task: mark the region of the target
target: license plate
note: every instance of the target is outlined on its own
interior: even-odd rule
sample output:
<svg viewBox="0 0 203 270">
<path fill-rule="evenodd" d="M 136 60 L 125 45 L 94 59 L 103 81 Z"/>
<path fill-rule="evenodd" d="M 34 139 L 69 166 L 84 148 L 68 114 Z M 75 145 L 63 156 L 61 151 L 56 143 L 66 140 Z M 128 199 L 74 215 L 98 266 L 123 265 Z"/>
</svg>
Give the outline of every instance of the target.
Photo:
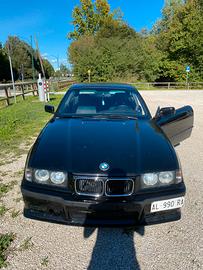
<svg viewBox="0 0 203 270">
<path fill-rule="evenodd" d="M 151 204 L 151 211 L 149 212 L 156 212 L 168 210 L 173 209 L 179 208 L 183 206 L 184 202 L 184 197 L 177 197 L 179 198 L 170 199 L 166 200 L 156 201 Z"/>
</svg>

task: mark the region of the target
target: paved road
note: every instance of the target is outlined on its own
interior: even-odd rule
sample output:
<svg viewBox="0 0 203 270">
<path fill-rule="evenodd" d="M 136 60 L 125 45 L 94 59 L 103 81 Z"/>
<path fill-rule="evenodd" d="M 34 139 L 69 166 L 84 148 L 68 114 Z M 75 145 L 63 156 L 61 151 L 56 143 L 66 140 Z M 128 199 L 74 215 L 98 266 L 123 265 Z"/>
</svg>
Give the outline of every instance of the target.
<svg viewBox="0 0 203 270">
<path fill-rule="evenodd" d="M 186 200 L 181 221 L 159 225 L 146 227 L 137 231 L 127 233 L 121 229 L 106 228 L 93 230 L 86 228 L 67 226 L 28 220 L 21 215 L 15 218 L 12 218 L 9 210 L 4 217 L 0 219 L 1 224 L 0 232 L 8 232 L 12 231 L 16 233 L 16 239 L 13 245 L 15 249 L 8 258 L 10 264 L 7 269 L 72 269 L 76 270 L 85 269 L 104 270 L 108 269 L 115 270 L 131 270 L 140 269 L 144 270 L 155 269 L 161 270 L 162 269 L 172 270 L 180 269 L 187 270 L 203 269 L 203 180 L 202 182 L 203 168 L 203 91 L 187 92 L 181 91 L 165 92 L 153 91 L 143 91 L 142 93 L 146 100 L 153 114 L 154 114 L 157 106 L 173 105 L 179 107 L 189 104 L 193 106 L 195 113 L 195 126 L 192 137 L 178 147 L 177 151 L 180 157 L 182 163 L 187 190 Z M 8 194 L 4 200 L 7 206 L 13 208 L 22 210 L 23 205 L 22 201 L 14 203 L 14 199 L 20 197 L 18 186 Z M 21 169 L 25 159 L 24 156 L 12 164 L 0 167 L 0 171 L 5 171 L 10 170 L 9 174 L 4 178 L 9 182 L 11 174 Z M 30 238 L 33 245 L 28 245 L 28 248 L 22 248 L 23 241 Z M 16 176 L 20 180 L 20 176 Z"/>
</svg>

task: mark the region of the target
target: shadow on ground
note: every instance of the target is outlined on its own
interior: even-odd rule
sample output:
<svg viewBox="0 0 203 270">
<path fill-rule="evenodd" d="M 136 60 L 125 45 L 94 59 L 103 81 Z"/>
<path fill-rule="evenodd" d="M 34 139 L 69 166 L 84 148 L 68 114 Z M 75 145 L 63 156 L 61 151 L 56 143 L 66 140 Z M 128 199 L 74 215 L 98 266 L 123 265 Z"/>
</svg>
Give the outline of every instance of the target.
<svg viewBox="0 0 203 270">
<path fill-rule="evenodd" d="M 90 228 L 86 227 L 88 228 L 84 228 L 84 238 L 87 238 L 91 236 L 96 229 L 97 231 L 97 237 L 95 245 L 93 250 L 91 259 L 89 265 L 87 269 L 90 270 L 101 270 L 99 269 L 105 270 L 109 269 L 114 270 L 126 269 L 127 270 L 141 270 L 139 263 L 137 259 L 134 241 L 134 233 L 136 232 L 143 236 L 144 234 L 144 227 L 135 228 L 131 229 L 103 228 Z"/>
</svg>

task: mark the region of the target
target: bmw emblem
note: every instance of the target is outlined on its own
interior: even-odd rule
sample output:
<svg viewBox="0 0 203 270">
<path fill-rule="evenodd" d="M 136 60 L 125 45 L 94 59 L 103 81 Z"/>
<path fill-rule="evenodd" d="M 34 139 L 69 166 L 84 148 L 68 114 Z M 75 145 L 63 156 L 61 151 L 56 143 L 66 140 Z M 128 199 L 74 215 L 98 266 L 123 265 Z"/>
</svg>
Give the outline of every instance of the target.
<svg viewBox="0 0 203 270">
<path fill-rule="evenodd" d="M 100 170 L 105 171 L 107 171 L 109 168 L 110 167 L 108 163 L 104 162 L 99 165 Z"/>
</svg>

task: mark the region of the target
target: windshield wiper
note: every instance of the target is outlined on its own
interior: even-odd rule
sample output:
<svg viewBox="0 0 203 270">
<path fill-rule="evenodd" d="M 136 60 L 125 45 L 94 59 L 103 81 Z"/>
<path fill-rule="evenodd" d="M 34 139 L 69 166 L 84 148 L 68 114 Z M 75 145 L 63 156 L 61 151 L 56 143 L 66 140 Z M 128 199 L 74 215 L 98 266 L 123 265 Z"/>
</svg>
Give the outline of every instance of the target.
<svg viewBox="0 0 203 270">
<path fill-rule="evenodd" d="M 73 115 L 59 115 L 55 117 L 62 118 L 89 118 L 106 119 L 125 119 L 136 120 L 139 119 L 135 116 L 125 115 L 106 114 L 90 115 L 75 114 Z"/>
<path fill-rule="evenodd" d="M 124 115 L 106 114 L 99 114 L 97 115 L 92 115 L 93 118 L 102 118 L 117 119 L 128 119 L 137 120 L 138 118 L 136 116 Z"/>
<path fill-rule="evenodd" d="M 62 118 L 88 118 L 93 116 L 90 115 L 58 115 L 55 117 Z"/>
</svg>

